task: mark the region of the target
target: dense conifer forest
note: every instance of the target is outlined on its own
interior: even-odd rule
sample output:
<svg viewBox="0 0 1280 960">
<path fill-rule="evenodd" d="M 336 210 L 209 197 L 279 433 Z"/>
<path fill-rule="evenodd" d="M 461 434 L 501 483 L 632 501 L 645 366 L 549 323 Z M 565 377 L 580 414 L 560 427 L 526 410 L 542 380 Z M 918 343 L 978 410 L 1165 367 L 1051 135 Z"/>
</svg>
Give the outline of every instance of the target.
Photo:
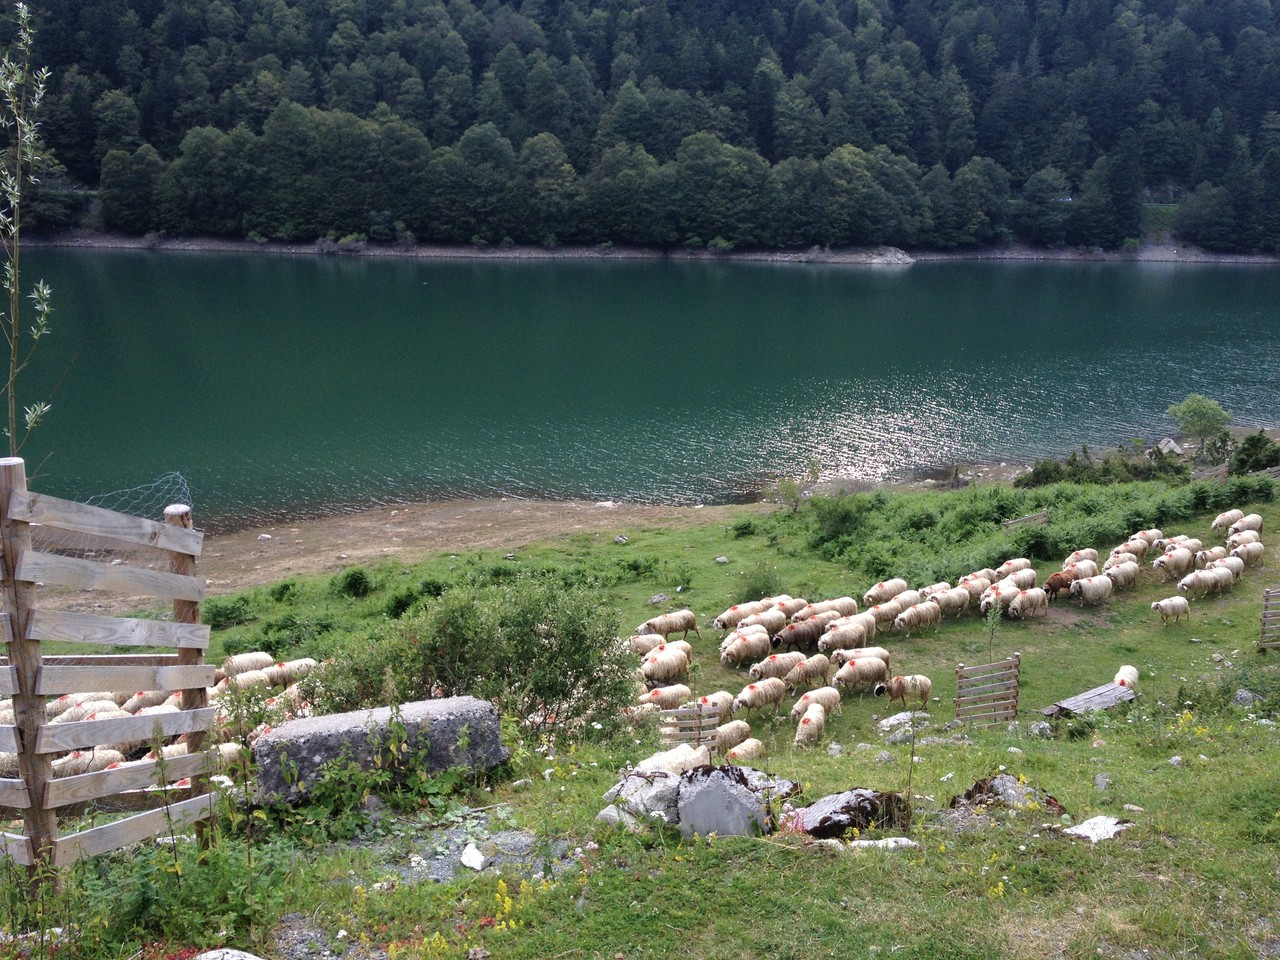
<svg viewBox="0 0 1280 960">
<path fill-rule="evenodd" d="M 98 225 L 109 230 L 305 241 L 319 238 L 490 244 L 610 243 L 728 248 L 887 244 L 946 249 L 1010 241 L 1117 248 L 1138 241 L 1144 209 L 1162 204 L 1175 236 L 1217 250 L 1280 250 L 1280 1 L 1264 0 L 524 0 L 46 0 L 37 4 L 37 61 L 54 70 L 41 121 L 50 159 L 35 215 L 44 227 L 57 227 L 82 211 L 85 187 L 98 190 Z"/>
</svg>

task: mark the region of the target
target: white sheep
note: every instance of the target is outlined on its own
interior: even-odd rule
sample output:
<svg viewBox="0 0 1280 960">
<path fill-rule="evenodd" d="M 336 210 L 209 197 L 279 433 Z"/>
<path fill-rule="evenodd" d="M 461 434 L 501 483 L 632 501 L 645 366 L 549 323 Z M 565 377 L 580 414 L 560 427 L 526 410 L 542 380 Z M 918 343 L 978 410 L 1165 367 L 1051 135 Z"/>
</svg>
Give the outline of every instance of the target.
<svg viewBox="0 0 1280 960">
<path fill-rule="evenodd" d="M 1166 553 L 1172 550 L 1181 549 L 1189 550 L 1193 555 L 1204 548 L 1203 542 L 1200 538 L 1185 537 L 1175 543 L 1170 544 L 1165 551 Z"/>
<path fill-rule="evenodd" d="M 1194 567 L 1194 553 L 1185 549 L 1175 549 L 1156 558 L 1152 565 L 1153 571 L 1159 572 L 1164 580 L 1169 581 L 1182 577 Z"/>
<path fill-rule="evenodd" d="M 1103 564 L 1101 573 L 1104 573 L 1122 564 L 1128 563 L 1132 563 L 1136 564 L 1140 562 L 1140 558 L 1135 554 L 1126 551 L 1122 551 L 1117 553 L 1113 552 Z"/>
<path fill-rule="evenodd" d="M 1121 686 L 1136 690 L 1139 679 L 1139 672 L 1136 667 L 1129 665 L 1122 665 L 1119 669 L 1115 677 L 1113 682 Z"/>
<path fill-rule="evenodd" d="M 770 647 L 770 635 L 762 628 L 746 628 L 746 630 L 739 628 L 727 636 L 720 646 L 720 660 L 725 666 L 756 660 L 768 654 Z"/>
<path fill-rule="evenodd" d="M 933 627 L 935 631 L 940 627 L 942 616 L 941 608 L 936 603 L 924 603 L 909 607 L 901 612 L 894 620 L 892 626 L 892 633 L 901 633 L 908 637 L 912 631 L 919 631 L 927 627 Z"/>
<path fill-rule="evenodd" d="M 783 678 L 798 664 L 806 658 L 802 652 L 792 652 L 769 655 L 751 666 L 748 672 L 751 680 L 761 680 L 769 678 Z"/>
<path fill-rule="evenodd" d="M 1049 607 L 1048 595 L 1042 588 L 1030 588 L 1019 593 L 1008 606 L 1008 614 L 1011 619 L 1025 619 L 1030 617 L 1047 615 Z"/>
<path fill-rule="evenodd" d="M 1211 548 L 1202 550 L 1197 552 L 1194 560 L 1196 568 L 1204 569 L 1213 561 L 1225 558 L 1228 552 L 1226 546 L 1218 546 Z"/>
<path fill-rule="evenodd" d="M 1083 579 L 1089 577 L 1097 576 L 1100 571 L 1096 561 L 1086 560 L 1082 560 L 1068 565 L 1064 567 L 1064 571 L 1074 573 L 1077 579 Z"/>
<path fill-rule="evenodd" d="M 783 609 L 776 608 L 771 608 L 745 618 L 738 624 L 739 629 L 749 626 L 762 626 L 771 636 L 785 627 L 788 621 L 788 616 Z"/>
<path fill-rule="evenodd" d="M 1230 536 L 1226 541 L 1226 546 L 1228 550 L 1247 543 L 1261 542 L 1261 536 L 1258 531 L 1252 530 L 1244 530 Z"/>
<path fill-rule="evenodd" d="M 660 709 L 673 709 L 688 701 L 692 696 L 692 692 L 688 686 L 681 684 L 676 684 L 657 688 L 644 694 L 637 698 L 637 704 L 654 704 Z"/>
<path fill-rule="evenodd" d="M 876 696 L 887 695 L 890 703 L 900 701 L 906 710 L 908 697 L 919 697 L 921 709 L 926 706 L 932 690 L 932 682 L 926 675 L 916 675 L 896 676 L 875 687 L 874 692 Z"/>
<path fill-rule="evenodd" d="M 848 596 L 811 603 L 792 616 L 792 622 L 801 622 L 817 615 L 829 612 L 836 612 L 841 616 L 851 616 L 857 614 L 859 608 L 857 602 L 854 598 Z"/>
<path fill-rule="evenodd" d="M 1083 560 L 1089 560 L 1097 562 L 1099 558 L 1099 552 L 1094 548 L 1085 548 L 1071 552 L 1065 559 L 1062 566 L 1064 570 L 1070 564 Z"/>
<path fill-rule="evenodd" d="M 1137 583 L 1140 570 L 1137 560 L 1128 562 L 1122 563 L 1106 571 L 1104 575 L 1112 580 L 1116 590 L 1133 588 Z"/>
<path fill-rule="evenodd" d="M 841 702 L 841 692 L 834 686 L 823 686 L 807 692 L 798 698 L 791 711 L 791 719 L 795 721 L 800 719 L 810 704 L 819 702 L 823 707 L 828 715 L 839 709 Z"/>
<path fill-rule="evenodd" d="M 689 641 L 681 640 L 669 641 L 655 648 L 653 652 L 663 649 L 670 650 L 677 650 L 683 652 L 691 663 L 694 657 L 693 648 Z"/>
<path fill-rule="evenodd" d="M 1233 589 L 1236 581 L 1235 575 L 1231 569 L 1222 567 L 1213 567 L 1202 571 L 1206 574 L 1216 579 L 1217 584 L 1216 589 L 1219 592 L 1227 591 Z"/>
<path fill-rule="evenodd" d="M 1110 597 L 1114 587 L 1112 580 L 1105 576 L 1094 576 L 1073 581 L 1070 588 L 1070 597 L 1081 599 L 1081 603 L 1097 604 Z"/>
<path fill-rule="evenodd" d="M 1211 524 L 1211 530 L 1215 531 L 1228 528 L 1233 524 L 1243 519 L 1245 515 L 1243 511 L 1238 509 L 1233 509 L 1224 512 L 1218 515 Z"/>
<path fill-rule="evenodd" d="M 276 662 L 271 654 L 259 651 L 228 656 L 224 661 L 221 668 L 214 674 L 217 683 L 228 677 L 252 670 L 263 670 Z"/>
<path fill-rule="evenodd" d="M 657 635 L 631 635 L 628 640 L 627 645 L 630 652 L 642 656 L 646 655 L 655 647 L 663 643 L 664 637 Z"/>
<path fill-rule="evenodd" d="M 664 681 L 686 674 L 690 663 L 688 655 L 682 650 L 672 648 L 668 645 L 663 645 L 656 648 L 645 657 L 642 666 L 642 674 L 645 679 L 651 681 Z"/>
<path fill-rule="evenodd" d="M 983 568 L 978 570 L 973 571 L 961 578 L 961 582 L 971 579 L 986 579 L 989 583 L 993 583 L 1002 578 L 991 568 Z"/>
<path fill-rule="evenodd" d="M 961 586 L 936 593 L 929 597 L 929 601 L 938 605 L 944 615 L 948 614 L 958 617 L 967 611 L 972 601 L 970 593 L 965 587 Z"/>
<path fill-rule="evenodd" d="M 809 605 L 809 601 L 804 598 L 798 598 L 786 597 L 777 599 L 772 609 L 783 613 L 788 620 L 800 610 Z"/>
<path fill-rule="evenodd" d="M 757 738 L 748 738 L 729 750 L 724 755 L 726 759 L 732 761 L 745 761 L 759 759 L 764 753 L 764 744 Z"/>
<path fill-rule="evenodd" d="M 898 594 L 889 601 L 889 604 L 896 605 L 899 613 L 922 602 L 924 598 L 919 590 L 909 589 Z"/>
<path fill-rule="evenodd" d="M 752 601 L 734 605 L 722 612 L 712 623 L 713 628 L 720 630 L 728 630 L 738 625 L 742 619 L 768 609 L 770 605 L 762 601 Z"/>
<path fill-rule="evenodd" d="M 952 585 L 946 581 L 940 581 L 920 589 L 919 592 L 923 599 L 928 599 L 936 594 L 948 591 L 952 589 Z"/>
<path fill-rule="evenodd" d="M 1018 571 L 1032 569 L 1032 563 L 1030 559 L 1023 557 L 1009 559 L 996 568 L 997 577 L 1004 578 Z"/>
<path fill-rule="evenodd" d="M 1157 541 L 1163 538 L 1163 532 L 1157 528 L 1146 530 L 1141 530 L 1131 535 L 1130 539 L 1142 539 L 1153 545 Z"/>
<path fill-rule="evenodd" d="M 1140 560 L 1144 558 L 1152 546 L 1146 540 L 1139 538 L 1132 538 L 1116 548 L 1111 552 L 1126 552 L 1136 555 Z"/>
<path fill-rule="evenodd" d="M 992 607 L 997 605 L 1006 611 L 1008 606 L 1021 591 L 1017 585 L 1011 582 L 1003 580 L 995 584 L 982 594 L 979 603 L 979 611 L 985 617 Z"/>
<path fill-rule="evenodd" d="M 1183 615 L 1189 619 L 1190 613 L 1190 606 L 1186 596 L 1178 595 L 1151 602 L 1151 609 L 1159 613 L 1164 624 L 1168 623 L 1170 617 L 1173 617 L 1175 624 Z"/>
<path fill-rule="evenodd" d="M 774 677 L 769 677 L 748 685 L 743 688 L 734 700 L 733 709 L 735 714 L 740 710 L 762 709 L 766 704 L 773 704 L 778 712 L 786 690 L 785 685 L 781 679 Z"/>
<path fill-rule="evenodd" d="M 797 729 L 793 742 L 793 747 L 804 747 L 811 746 L 819 741 L 824 731 L 826 716 L 826 711 L 821 703 L 812 703 L 806 710 L 798 724 Z"/>
<path fill-rule="evenodd" d="M 1237 582 L 1243 574 L 1245 565 L 1244 561 L 1240 557 L 1232 556 L 1228 556 L 1219 560 L 1211 561 L 1206 567 L 1206 569 L 1224 568 L 1230 570 Z"/>
<path fill-rule="evenodd" d="M 888 680 L 888 664 L 877 656 L 848 660 L 837 672 L 833 682 L 836 687 L 844 687 L 852 690 L 871 689 L 875 684 Z"/>
<path fill-rule="evenodd" d="M 657 634 L 668 638 L 673 633 L 683 631 L 682 639 L 687 639 L 688 632 L 692 631 L 701 639 L 694 613 L 687 609 L 683 609 L 654 617 L 637 627 L 635 634 L 640 635 L 650 635 Z"/>
<path fill-rule="evenodd" d="M 980 600 L 982 595 L 995 581 L 986 577 L 966 576 L 959 581 L 958 587 L 966 590 L 970 596 L 969 606 L 976 606 Z"/>
<path fill-rule="evenodd" d="M 878 628 L 886 624 L 891 624 L 896 617 L 900 612 L 899 607 L 891 601 L 881 604 L 876 604 L 869 607 L 865 612 L 872 615 L 876 623 Z"/>
<path fill-rule="evenodd" d="M 720 690 L 700 697 L 694 702 L 697 707 L 713 707 L 717 710 L 720 724 L 728 722 L 732 717 L 734 695 L 728 691 Z"/>
<path fill-rule="evenodd" d="M 868 640 L 866 623 L 856 623 L 832 630 L 831 628 L 818 640 L 818 651 L 824 653 L 830 653 L 837 650 L 862 646 Z"/>
<path fill-rule="evenodd" d="M 792 690 L 803 684 L 806 688 L 816 679 L 820 677 L 825 686 L 831 665 L 829 658 L 823 654 L 816 654 L 797 663 L 782 679 L 788 690 Z"/>
<path fill-rule="evenodd" d="M 1185 534 L 1178 534 L 1158 539 L 1152 544 L 1155 551 L 1163 553 L 1168 552 L 1171 547 L 1180 546 L 1191 538 Z"/>
<path fill-rule="evenodd" d="M 1228 529 L 1228 536 L 1234 535 L 1243 531 L 1250 530 L 1255 531 L 1261 534 L 1264 528 L 1264 522 L 1262 517 L 1257 514 L 1249 514 L 1232 524 Z"/>
<path fill-rule="evenodd" d="M 908 582 L 901 578 L 894 578 L 887 581 L 879 582 L 865 592 L 863 598 L 864 605 L 881 604 L 910 588 Z"/>
<path fill-rule="evenodd" d="M 881 659 L 888 666 L 891 662 L 891 656 L 888 650 L 879 646 L 871 646 L 862 648 L 844 649 L 836 651 L 832 654 L 831 661 L 834 666 L 841 666 L 856 659 L 873 658 Z"/>
<path fill-rule="evenodd" d="M 1197 570 L 1193 571 L 1182 578 L 1177 585 L 1177 590 L 1179 594 L 1195 593 L 1202 597 L 1217 590 L 1219 586 L 1217 579 L 1210 572 Z"/>
<path fill-rule="evenodd" d="M 1235 548 L 1230 552 L 1229 556 L 1238 558 L 1244 561 L 1245 565 L 1248 566 L 1261 561 L 1265 548 L 1261 542 L 1243 544 Z"/>
<path fill-rule="evenodd" d="M 750 724 L 743 720 L 733 720 L 717 727 L 715 731 L 717 752 L 723 756 L 727 754 L 729 750 L 747 740 L 751 732 Z"/>
</svg>

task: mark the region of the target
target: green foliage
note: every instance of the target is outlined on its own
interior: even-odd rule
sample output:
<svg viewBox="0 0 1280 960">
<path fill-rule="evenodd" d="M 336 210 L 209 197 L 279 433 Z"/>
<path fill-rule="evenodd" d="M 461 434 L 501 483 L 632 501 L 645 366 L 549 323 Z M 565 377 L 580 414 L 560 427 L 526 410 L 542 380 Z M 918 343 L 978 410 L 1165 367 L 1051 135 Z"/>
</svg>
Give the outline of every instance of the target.
<svg viewBox="0 0 1280 960">
<path fill-rule="evenodd" d="M 756 522 L 751 518 L 747 517 L 736 521 L 730 528 L 735 539 L 741 539 L 753 536 L 757 534 L 758 530 Z"/>
<path fill-rule="evenodd" d="M 252 617 L 248 595 L 242 594 L 228 597 L 210 597 L 201 604 L 201 621 L 215 630 L 221 630 L 248 622 Z"/>
<path fill-rule="evenodd" d="M 297 584 L 293 579 L 286 579 L 270 586 L 267 591 L 268 596 L 276 603 L 282 603 L 296 594 Z"/>
<path fill-rule="evenodd" d="M 373 590 L 374 584 L 367 570 L 359 566 L 345 569 L 332 580 L 331 588 L 336 596 L 351 598 L 362 598 L 366 596 Z"/>
<path fill-rule="evenodd" d="M 1148 456 L 1131 456 L 1124 450 L 1108 452 L 1099 460 L 1086 455 L 1082 456 L 1073 451 L 1065 461 L 1037 460 L 1030 471 L 1014 479 L 1014 487 L 1026 489 L 1064 482 L 1083 484 L 1111 484 L 1160 479 L 1183 480 L 1189 475 L 1190 469 L 1180 458 L 1167 455 L 1155 448 Z"/>
<path fill-rule="evenodd" d="M 1233 475 L 1238 475 L 1269 468 L 1280 465 L 1280 445 L 1269 438 L 1260 430 L 1241 441 L 1231 458 L 1228 472 Z"/>
<path fill-rule="evenodd" d="M 1231 415 L 1217 401 L 1198 393 L 1190 393 L 1182 402 L 1168 406 L 1167 412 L 1173 419 L 1179 431 L 1199 439 L 1201 443 L 1225 430 L 1231 422 Z"/>
</svg>

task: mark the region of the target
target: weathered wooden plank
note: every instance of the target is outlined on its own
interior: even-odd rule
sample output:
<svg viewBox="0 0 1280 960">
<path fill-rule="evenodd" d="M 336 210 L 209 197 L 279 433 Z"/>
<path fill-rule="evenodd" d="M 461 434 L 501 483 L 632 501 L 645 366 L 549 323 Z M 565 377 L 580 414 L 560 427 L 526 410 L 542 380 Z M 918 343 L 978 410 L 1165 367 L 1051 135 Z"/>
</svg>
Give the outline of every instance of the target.
<svg viewBox="0 0 1280 960">
<path fill-rule="evenodd" d="M 65 866 L 85 857 L 99 855 L 159 835 L 166 835 L 196 821 L 212 815 L 215 798 L 214 794 L 205 794 L 166 807 L 122 819 L 115 822 L 57 839 L 54 844 L 53 862 L 54 866 Z"/>
<path fill-rule="evenodd" d="M 76 502 L 19 489 L 12 492 L 9 507 L 11 519 L 107 538 L 136 546 L 151 547 L 199 556 L 202 548 L 203 533 Z"/>
<path fill-rule="evenodd" d="M 6 856 L 15 863 L 22 866 L 32 866 L 34 862 L 32 848 L 29 838 L 24 836 L 6 833 L 0 833 L 0 856 Z"/>
<path fill-rule="evenodd" d="M 1112 708 L 1120 703 L 1129 702 L 1135 699 L 1135 693 L 1131 688 L 1112 683 L 1107 683 L 1078 695 L 1058 702 L 1041 710 L 1045 715 L 1054 716 L 1063 712 L 1080 713 Z"/>
<path fill-rule="evenodd" d="M 162 761 L 138 761 L 115 768 L 58 779 L 47 784 L 42 804 L 46 808 L 55 808 L 121 793 L 125 791 L 164 786 L 183 778 L 211 772 L 217 768 L 218 756 L 212 751 L 204 751 Z"/>
<path fill-rule="evenodd" d="M 211 665 L 175 666 L 43 666 L 38 677 L 36 690 L 38 694 L 54 695 L 92 690 L 126 691 L 159 690 L 175 691 L 185 689 L 210 687 L 215 681 L 216 668 Z"/>
<path fill-rule="evenodd" d="M 98 562 L 23 550 L 13 575 L 17 581 L 83 589 L 90 589 L 194 601 L 202 600 L 205 592 L 205 583 L 202 579 L 123 565 L 111 565 Z"/>
<path fill-rule="evenodd" d="M 29 794 L 25 782 L 20 779 L 6 779 L 0 779 L 0 807 L 7 807 L 15 809 L 26 809 L 30 804 Z"/>
<path fill-rule="evenodd" d="M 18 692 L 18 686 L 16 668 L 7 664 L 0 667 L 0 696 L 10 696 Z"/>
<path fill-rule="evenodd" d="M 7 644 L 13 641 L 12 621 L 9 613 L 5 612 L 0 613 L 0 642 Z"/>
<path fill-rule="evenodd" d="M 0 752 L 9 753 L 18 753 L 17 727 L 11 724 L 0 725 Z"/>
<path fill-rule="evenodd" d="M 1015 719 L 1017 715 L 1017 708 L 1002 708 L 993 710 L 968 712 L 962 715 L 958 713 L 956 719 L 965 722 L 987 722 L 994 723 L 1002 721 Z"/>
<path fill-rule="evenodd" d="M 982 684 L 957 690 L 957 699 L 968 699 L 985 695 L 995 692 L 1016 690 L 1019 685 L 1018 678 Z"/>
<path fill-rule="evenodd" d="M 158 735 L 164 737 L 181 734 L 207 731 L 216 712 L 214 707 L 175 713 L 83 721 L 61 724 L 47 724 L 40 729 L 35 746 L 35 753 L 44 754 L 122 742 L 145 742 Z"/>
<path fill-rule="evenodd" d="M 1012 670 L 1020 670 L 1020 657 L 1012 657 L 1004 660 L 992 663 L 972 665 L 959 664 L 957 668 L 957 675 L 964 678 L 981 675 L 988 673 L 997 673 Z"/>
<path fill-rule="evenodd" d="M 28 630 L 28 639 L 116 646 L 132 646 L 205 649 L 209 645 L 211 629 L 208 625 L 175 623 L 167 621 L 105 617 L 88 614 L 36 609 L 33 613 Z"/>
<path fill-rule="evenodd" d="M 995 683 L 1012 682 L 1016 683 L 1020 678 L 1020 670 L 1007 670 L 1005 671 L 995 672 L 979 676 L 966 677 L 957 679 L 957 689 L 961 690 L 990 685 Z"/>
<path fill-rule="evenodd" d="M 958 717 L 965 711 L 975 708 L 985 708 L 1000 704 L 1009 704 L 1016 708 L 1018 701 L 1017 696 L 1011 696 L 1006 692 L 972 700 L 956 701 L 954 705 Z"/>
</svg>

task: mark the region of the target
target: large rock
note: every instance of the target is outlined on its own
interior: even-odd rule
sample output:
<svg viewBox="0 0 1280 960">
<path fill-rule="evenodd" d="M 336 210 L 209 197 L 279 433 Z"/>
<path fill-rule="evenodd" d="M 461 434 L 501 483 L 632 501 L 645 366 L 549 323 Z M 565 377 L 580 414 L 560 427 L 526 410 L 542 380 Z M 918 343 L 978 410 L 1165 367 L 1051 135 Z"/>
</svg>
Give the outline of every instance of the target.
<svg viewBox="0 0 1280 960">
<path fill-rule="evenodd" d="M 855 789 L 824 797 L 807 807 L 794 810 L 783 827 L 804 832 L 816 838 L 842 838 L 851 828 L 862 832 L 871 829 L 904 828 L 909 824 L 910 808 L 901 794 L 881 792 L 864 788 Z"/>
<path fill-rule="evenodd" d="M 385 762 L 394 722 L 402 727 L 405 749 L 401 756 L 416 759 L 414 770 L 425 768 L 431 774 L 461 765 L 473 770 L 489 770 L 508 760 L 509 751 L 501 745 L 498 712 L 491 703 L 472 697 L 456 697 L 403 704 L 396 709 L 382 708 L 288 721 L 263 735 L 254 743 L 253 752 L 258 769 L 259 799 L 297 801 L 306 795 L 330 761 L 351 759 L 364 770 L 373 770 L 380 758 Z"/>
<path fill-rule="evenodd" d="M 680 832 L 685 836 L 716 834 L 721 835 L 754 836 L 768 831 L 770 825 L 766 802 L 772 797 L 785 797 L 796 791 L 797 785 L 789 781 L 779 781 L 750 768 L 704 766 L 685 772 L 680 778 L 677 794 L 677 813 Z"/>
<path fill-rule="evenodd" d="M 672 749 L 657 753 L 642 761 L 602 798 L 615 805 L 619 811 L 638 819 L 655 818 L 674 825 L 678 819 L 677 796 L 680 775 L 687 770 L 708 764 L 710 759 L 709 748 L 704 745 L 694 749 L 685 743 Z"/>
</svg>

